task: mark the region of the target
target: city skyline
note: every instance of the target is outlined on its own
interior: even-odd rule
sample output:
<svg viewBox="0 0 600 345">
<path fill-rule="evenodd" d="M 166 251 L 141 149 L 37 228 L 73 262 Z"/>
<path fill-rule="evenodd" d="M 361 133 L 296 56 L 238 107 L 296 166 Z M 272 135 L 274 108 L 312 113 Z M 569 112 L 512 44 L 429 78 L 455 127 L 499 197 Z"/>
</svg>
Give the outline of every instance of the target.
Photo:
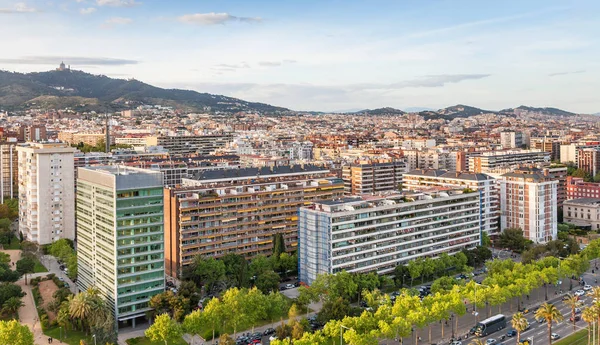
<svg viewBox="0 0 600 345">
<path fill-rule="evenodd" d="M 591 1 L 575 1 L 566 6 L 558 1 L 531 1 L 524 4 L 511 1 L 502 4 L 440 1 L 395 3 L 388 1 L 367 4 L 356 2 L 304 2 L 300 5 L 268 1 L 254 2 L 250 5 L 239 1 L 225 3 L 209 1 L 200 3 L 187 1 L 165 4 L 155 1 L 108 0 L 47 2 L 38 1 L 0 1 L 0 17 L 4 20 L 7 37 L 18 36 L 18 40 L 9 39 L 4 42 L 6 52 L 0 60 L 0 69 L 23 72 L 50 70 L 63 60 L 74 69 L 121 78 L 134 78 L 162 87 L 173 87 L 219 94 L 301 110 L 336 111 L 390 106 L 398 108 L 421 107 L 441 108 L 458 103 L 493 110 L 519 105 L 550 106 L 581 113 L 600 112 L 600 104 L 593 92 L 598 86 L 597 42 L 593 14 L 600 5 Z"/>
</svg>

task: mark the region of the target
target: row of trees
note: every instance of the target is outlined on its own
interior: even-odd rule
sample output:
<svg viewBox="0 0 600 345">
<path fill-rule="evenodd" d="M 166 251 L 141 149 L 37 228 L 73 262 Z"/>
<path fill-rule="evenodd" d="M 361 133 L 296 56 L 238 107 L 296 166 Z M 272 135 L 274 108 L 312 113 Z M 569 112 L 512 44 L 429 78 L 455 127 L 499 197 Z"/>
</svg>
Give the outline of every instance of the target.
<svg viewBox="0 0 600 345">
<path fill-rule="evenodd" d="M 274 340 L 273 345 L 289 344 L 293 341 L 295 345 L 312 344 L 328 344 L 342 336 L 346 343 L 356 345 L 377 344 L 379 338 L 404 338 L 413 334 L 417 345 L 419 332 L 429 328 L 429 343 L 431 343 L 431 328 L 443 321 L 454 320 L 458 330 L 459 317 L 466 313 L 470 304 L 477 308 L 488 308 L 488 315 L 491 314 L 491 307 L 497 306 L 500 312 L 503 303 L 510 301 L 510 309 L 515 298 L 519 307 L 521 296 L 528 295 L 534 289 L 554 284 L 562 277 L 578 276 L 589 268 L 589 260 L 600 257 L 600 240 L 594 241 L 581 253 L 572 255 L 562 261 L 556 258 L 548 257 L 531 264 L 516 263 L 511 260 L 493 260 L 486 265 L 489 273 L 481 285 L 471 281 L 463 285 L 452 285 L 449 289 L 432 294 L 421 299 L 411 290 L 403 289 L 392 304 L 390 297 L 376 290 L 371 292 L 364 290 L 363 297 L 370 303 L 371 311 L 366 310 L 359 316 L 347 316 L 340 320 L 330 320 L 322 330 L 312 333 L 307 332 L 299 339 Z M 442 322 L 442 337 L 444 337 L 445 324 Z"/>
<path fill-rule="evenodd" d="M 7 199 L 4 204 L 0 204 L 0 244 L 6 246 L 10 244 L 13 237 L 10 227 L 12 223 L 18 216 L 18 199 Z"/>
<path fill-rule="evenodd" d="M 415 280 L 420 278 L 422 283 L 427 278 L 440 277 L 445 276 L 459 272 L 464 272 L 471 258 L 472 264 L 480 263 L 481 252 L 490 251 L 487 248 L 479 247 L 470 251 L 463 251 L 451 256 L 446 253 L 442 253 L 437 259 L 429 258 L 419 258 L 409 261 L 408 265 L 401 265 L 397 266 L 394 272 L 395 280 L 397 286 L 401 287 L 406 283 L 406 279 L 410 277 L 410 285 L 412 286 Z"/>
<path fill-rule="evenodd" d="M 229 289 L 219 298 L 213 298 L 206 303 L 202 311 L 196 310 L 184 317 L 180 314 L 173 315 L 173 308 L 165 304 L 165 308 L 157 310 L 157 315 L 153 324 L 146 335 L 154 341 L 165 341 L 170 339 L 157 339 L 155 334 L 173 334 L 163 327 L 180 327 L 179 320 L 183 324 L 186 332 L 195 335 L 199 335 L 206 339 L 213 338 L 220 334 L 230 333 L 235 335 L 238 331 L 254 327 L 264 321 L 273 322 L 280 319 L 289 312 L 295 315 L 299 313 L 295 305 L 290 306 L 290 301 L 278 292 L 272 292 L 264 295 L 258 288 L 245 288 L 239 289 L 234 287 Z"/>
</svg>

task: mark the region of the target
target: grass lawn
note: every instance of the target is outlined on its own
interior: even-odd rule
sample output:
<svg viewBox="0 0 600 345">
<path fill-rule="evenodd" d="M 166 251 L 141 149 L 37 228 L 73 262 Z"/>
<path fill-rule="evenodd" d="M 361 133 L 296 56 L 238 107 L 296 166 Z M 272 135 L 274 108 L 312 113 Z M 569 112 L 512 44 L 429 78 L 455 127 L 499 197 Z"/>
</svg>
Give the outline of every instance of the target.
<svg viewBox="0 0 600 345">
<path fill-rule="evenodd" d="M 553 343 L 555 345 L 587 345 L 588 343 L 588 331 L 586 330 L 581 330 L 565 338 Z"/>
<path fill-rule="evenodd" d="M 63 337 L 62 342 L 71 345 L 80 345 L 80 340 L 84 340 L 88 344 L 93 344 L 93 340 L 91 336 L 86 336 L 85 332 L 78 331 L 74 330 L 67 330 L 67 336 L 65 336 L 65 331 L 63 328 L 62 333 Z M 45 329 L 44 334 L 49 337 L 51 337 L 56 340 L 60 338 L 61 331 L 58 326 L 53 328 Z"/>
<path fill-rule="evenodd" d="M 43 266 L 39 260 L 40 259 L 34 258 L 35 264 L 34 269 L 34 273 L 39 273 L 48 272 L 48 271 L 45 266 Z"/>
<path fill-rule="evenodd" d="M 4 247 L 4 249 L 11 249 L 15 250 L 17 249 L 21 249 L 21 246 L 19 240 L 14 235 L 13 237 L 12 235 L 10 244 Z"/>
<path fill-rule="evenodd" d="M 151 341 L 145 337 L 140 337 L 136 338 L 133 338 L 125 340 L 127 344 L 132 345 L 164 345 L 164 341 L 157 341 L 155 342 Z M 180 338 L 178 339 L 173 341 L 169 341 L 168 344 L 171 345 L 187 345 L 189 344 L 182 339 L 184 338 Z"/>
</svg>

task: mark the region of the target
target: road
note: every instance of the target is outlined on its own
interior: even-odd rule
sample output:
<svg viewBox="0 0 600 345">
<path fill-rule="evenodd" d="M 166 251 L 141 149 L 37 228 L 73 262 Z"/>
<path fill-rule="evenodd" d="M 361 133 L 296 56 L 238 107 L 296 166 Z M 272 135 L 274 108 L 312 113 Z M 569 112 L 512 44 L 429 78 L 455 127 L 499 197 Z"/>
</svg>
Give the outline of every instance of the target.
<svg viewBox="0 0 600 345">
<path fill-rule="evenodd" d="M 54 273 L 57 277 L 61 278 L 70 285 L 70 291 L 74 294 L 78 294 L 78 289 L 76 285 L 64 272 L 60 270 L 60 266 L 58 262 L 55 257 L 48 255 L 42 255 L 40 258 L 40 262 L 47 268 L 49 272 L 45 274 Z"/>
</svg>

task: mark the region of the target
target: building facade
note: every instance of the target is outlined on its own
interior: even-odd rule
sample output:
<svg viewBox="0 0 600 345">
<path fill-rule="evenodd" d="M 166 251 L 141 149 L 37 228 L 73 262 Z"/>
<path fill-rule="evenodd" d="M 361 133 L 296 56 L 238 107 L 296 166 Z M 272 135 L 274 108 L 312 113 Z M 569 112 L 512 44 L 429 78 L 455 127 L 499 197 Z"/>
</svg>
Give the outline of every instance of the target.
<svg viewBox="0 0 600 345">
<path fill-rule="evenodd" d="M 260 254 L 271 255 L 273 246 L 273 236 L 278 233 L 282 233 L 289 252 L 297 248 L 298 229 L 297 224 L 298 208 L 315 201 L 338 198 L 343 195 L 343 181 L 338 178 L 327 177 L 329 171 L 323 168 L 294 166 L 282 167 L 278 170 L 251 168 L 247 169 L 216 171 L 207 171 L 193 179 L 184 179 L 184 187 L 165 189 L 165 214 L 168 221 L 165 225 L 166 263 L 166 274 L 177 278 L 184 267 L 190 264 L 196 255 L 208 257 L 220 257 L 233 252 L 250 258 Z"/>
<path fill-rule="evenodd" d="M 376 272 L 380 274 L 392 273 L 396 266 L 405 264 L 417 258 L 436 257 L 442 253 L 454 254 L 464 249 L 472 248 L 480 244 L 481 220 L 480 209 L 481 205 L 480 192 L 449 191 L 401 194 L 382 197 L 356 197 L 317 203 L 299 210 L 299 241 L 298 248 L 300 281 L 310 285 L 319 274 L 339 272 L 343 270 L 350 272 Z"/>
<path fill-rule="evenodd" d="M 74 149 L 63 143 L 30 143 L 17 146 L 18 162 L 19 229 L 19 230 L 27 240 L 41 245 L 48 244 L 62 238 L 75 239 L 74 188 Z"/>
<path fill-rule="evenodd" d="M 179 154 L 196 153 L 204 155 L 212 154 L 216 150 L 225 147 L 234 140 L 232 134 L 225 134 L 223 135 L 184 136 L 172 136 L 146 137 L 146 146 L 160 146 L 168 150 L 169 154 Z"/>
<path fill-rule="evenodd" d="M 522 148 L 523 145 L 527 146 L 528 144 L 527 139 L 527 135 L 522 132 L 518 131 L 506 131 L 501 133 L 501 144 L 503 148 L 507 149 Z"/>
<path fill-rule="evenodd" d="M 521 228 L 526 238 L 536 243 L 544 243 L 557 238 L 557 224 L 558 210 L 557 201 L 558 181 L 544 175 L 540 169 L 532 168 L 520 168 L 511 173 L 504 174 L 500 182 L 501 218 L 501 229 L 512 228 Z"/>
<path fill-rule="evenodd" d="M 583 178 L 568 176 L 566 180 L 566 196 L 567 200 L 575 199 L 588 198 L 600 198 L 600 183 L 589 182 L 585 182 Z"/>
<path fill-rule="evenodd" d="M 377 193 L 385 191 L 397 191 L 402 188 L 402 175 L 407 171 L 405 162 L 399 161 L 377 162 L 371 162 L 361 163 L 344 166 L 342 170 L 342 178 L 344 181 L 344 188 L 347 195 L 355 195 Z"/>
<path fill-rule="evenodd" d="M 498 190 L 495 179 L 489 175 L 463 172 L 458 172 L 442 170 L 429 170 L 417 169 L 404 174 L 403 181 L 403 188 L 406 190 L 426 190 L 434 187 L 442 187 L 454 189 L 467 189 L 476 190 L 481 192 L 482 218 L 482 230 L 491 236 L 499 234 L 500 226 L 499 228 L 500 205 Z"/>
<path fill-rule="evenodd" d="M 164 231 L 162 174 L 160 172 L 116 166 L 100 166 L 79 169 L 77 187 L 78 288 L 83 291 L 91 287 L 97 287 L 111 308 L 116 322 L 134 324 L 137 318 L 145 317 L 146 312 L 150 310 L 148 303 L 151 297 L 164 291 L 165 286 L 164 261 Z"/>
<path fill-rule="evenodd" d="M 530 150 L 511 150 L 507 151 L 492 151 L 484 152 L 479 155 L 469 157 L 469 162 L 468 166 L 470 171 L 477 173 L 492 173 L 498 169 L 507 168 L 523 164 L 549 164 L 550 162 L 551 153 L 547 152 Z"/>
<path fill-rule="evenodd" d="M 578 168 L 584 171 L 592 176 L 594 176 L 600 172 L 600 148 L 587 148 L 578 150 L 578 158 L 577 165 L 578 163 Z"/>
<path fill-rule="evenodd" d="M 564 203 L 564 211 L 563 216 L 564 222 L 570 223 L 582 227 L 586 227 L 592 230 L 600 230 L 600 198 L 596 197 L 597 198 L 582 198 L 569 200 Z"/>
<path fill-rule="evenodd" d="M 4 143 L 0 145 L 0 203 L 4 203 L 6 199 L 10 199 L 17 198 L 18 194 L 18 156 L 16 146 L 16 144 Z"/>
</svg>

